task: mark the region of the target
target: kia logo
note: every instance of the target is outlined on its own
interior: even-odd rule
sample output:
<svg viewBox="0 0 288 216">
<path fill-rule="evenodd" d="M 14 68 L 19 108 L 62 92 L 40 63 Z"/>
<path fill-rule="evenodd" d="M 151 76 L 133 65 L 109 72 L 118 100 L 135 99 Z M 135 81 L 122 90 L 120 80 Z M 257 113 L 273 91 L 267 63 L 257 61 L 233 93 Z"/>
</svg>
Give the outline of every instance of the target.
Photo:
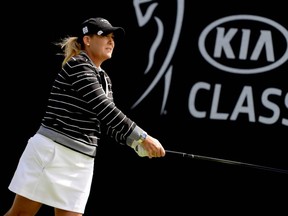
<svg viewBox="0 0 288 216">
<path fill-rule="evenodd" d="M 222 18 L 215 21 L 205 28 L 200 35 L 198 43 L 199 49 L 204 59 L 213 66 L 223 71 L 239 74 L 252 74 L 261 73 L 273 70 L 283 64 L 288 58 L 288 32 L 284 27 L 274 21 L 267 18 L 253 15 L 235 15 Z"/>
</svg>

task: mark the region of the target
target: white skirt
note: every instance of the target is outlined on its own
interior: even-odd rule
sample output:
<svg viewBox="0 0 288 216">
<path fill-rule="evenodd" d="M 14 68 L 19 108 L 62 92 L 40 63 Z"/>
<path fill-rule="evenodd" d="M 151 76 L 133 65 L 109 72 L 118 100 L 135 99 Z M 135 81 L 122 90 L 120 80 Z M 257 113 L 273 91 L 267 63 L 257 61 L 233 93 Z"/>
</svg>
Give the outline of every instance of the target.
<svg viewBox="0 0 288 216">
<path fill-rule="evenodd" d="M 81 154 L 54 142 L 45 136 L 36 133 L 34 136 L 30 138 L 24 151 L 20 159 L 13 177 L 8 188 L 13 192 L 35 201 L 57 208 L 69 211 L 84 213 L 85 208 L 90 192 L 94 167 L 94 158 Z"/>
</svg>

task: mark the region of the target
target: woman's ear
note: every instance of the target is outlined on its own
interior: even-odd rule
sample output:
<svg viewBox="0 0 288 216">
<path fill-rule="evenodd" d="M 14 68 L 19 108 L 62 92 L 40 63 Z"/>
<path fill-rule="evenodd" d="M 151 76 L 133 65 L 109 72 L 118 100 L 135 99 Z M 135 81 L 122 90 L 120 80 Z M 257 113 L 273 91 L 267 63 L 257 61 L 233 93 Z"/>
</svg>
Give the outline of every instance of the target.
<svg viewBox="0 0 288 216">
<path fill-rule="evenodd" d="M 86 35 L 83 37 L 83 41 L 86 46 L 90 46 L 90 37 Z"/>
</svg>

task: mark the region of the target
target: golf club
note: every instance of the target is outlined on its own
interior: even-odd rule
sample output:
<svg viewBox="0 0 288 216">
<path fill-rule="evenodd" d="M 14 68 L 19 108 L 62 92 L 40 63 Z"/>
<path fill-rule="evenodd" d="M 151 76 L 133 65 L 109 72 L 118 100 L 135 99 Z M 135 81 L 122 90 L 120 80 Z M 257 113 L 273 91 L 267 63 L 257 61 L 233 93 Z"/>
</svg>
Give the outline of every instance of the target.
<svg viewBox="0 0 288 216">
<path fill-rule="evenodd" d="M 167 153 L 181 155 L 179 156 L 195 159 L 204 160 L 209 161 L 222 163 L 227 164 L 245 166 L 243 167 L 248 167 L 260 169 L 269 171 L 281 173 L 288 174 L 288 170 L 281 169 L 270 167 L 259 165 L 248 163 L 241 162 L 237 161 L 223 159 L 211 157 L 204 156 L 192 154 L 190 154 L 182 152 L 169 150 L 165 150 L 166 152 Z"/>
</svg>

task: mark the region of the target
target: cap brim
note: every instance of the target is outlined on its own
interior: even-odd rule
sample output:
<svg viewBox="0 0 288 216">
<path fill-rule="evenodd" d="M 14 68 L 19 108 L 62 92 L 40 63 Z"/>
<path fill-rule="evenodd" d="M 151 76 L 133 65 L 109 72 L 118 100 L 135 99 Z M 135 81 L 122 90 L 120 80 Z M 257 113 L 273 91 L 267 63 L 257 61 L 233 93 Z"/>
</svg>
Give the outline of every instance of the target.
<svg viewBox="0 0 288 216">
<path fill-rule="evenodd" d="M 117 37 L 124 37 L 125 33 L 125 30 L 121 27 L 111 27 L 113 28 L 106 29 L 104 34 L 107 35 L 111 33 L 114 33 L 114 36 Z"/>
</svg>

